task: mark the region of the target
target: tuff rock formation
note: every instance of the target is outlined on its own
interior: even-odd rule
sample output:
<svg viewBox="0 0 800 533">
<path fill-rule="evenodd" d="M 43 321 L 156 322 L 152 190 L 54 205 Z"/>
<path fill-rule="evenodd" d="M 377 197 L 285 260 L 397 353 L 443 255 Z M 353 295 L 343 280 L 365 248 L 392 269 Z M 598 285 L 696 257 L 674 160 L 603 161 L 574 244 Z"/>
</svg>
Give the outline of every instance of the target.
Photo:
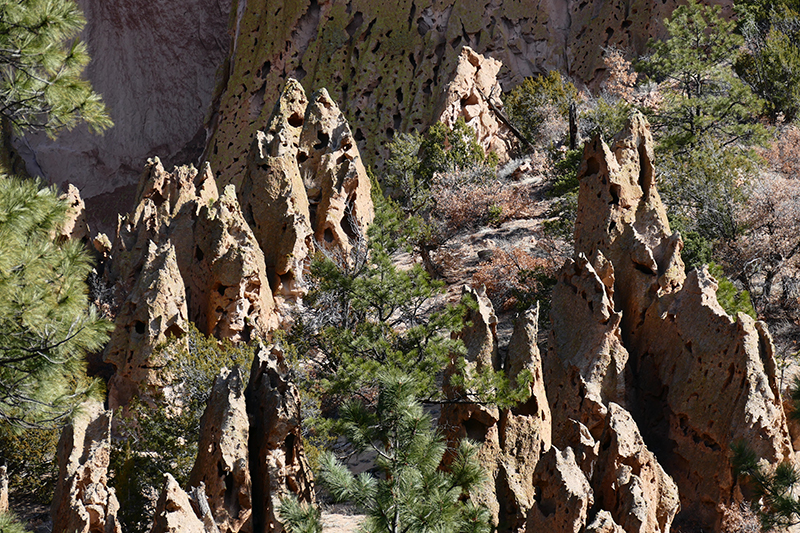
<svg viewBox="0 0 800 533">
<path fill-rule="evenodd" d="M 551 374 L 545 371 L 545 382 L 556 420 L 559 407 L 554 398 L 568 398 L 570 389 L 587 399 L 589 428 L 592 436 L 619 456 L 614 463 L 625 464 L 624 478 L 640 469 L 638 485 L 619 481 L 613 494 L 599 488 L 597 498 L 625 530 L 664 530 L 676 508 L 667 473 L 677 485 L 682 513 L 707 529 L 718 530 L 721 518 L 717 506 L 742 498 L 732 474 L 730 443 L 743 439 L 771 463 L 793 458 L 790 438 L 776 382 L 772 343 L 765 326 L 740 313 L 737 317 L 729 317 L 716 301 L 716 283 L 703 268 L 684 275 L 680 235 L 671 232 L 658 193 L 649 125 L 641 115 L 634 115 L 610 148 L 597 137 L 587 145 L 579 174 L 580 190 L 575 236 L 577 260 L 564 266 L 555 292 L 589 308 L 584 313 L 592 316 L 572 331 L 589 331 L 586 356 L 575 357 L 584 348 L 566 339 L 551 343 L 547 368 L 566 368 L 577 360 L 594 370 L 575 383 L 547 379 Z M 652 448 L 661 466 L 637 452 L 640 467 L 623 458 L 633 455 L 614 443 L 614 439 Z M 576 308 L 553 303 L 551 318 L 554 332 L 576 318 Z M 620 479 L 619 474 L 603 475 L 610 463 L 600 455 L 595 476 Z M 635 501 L 648 501 L 647 510 L 632 512 Z M 604 410 L 606 421 L 602 426 L 592 426 Z M 637 522 L 653 524 L 647 527 L 629 524 L 635 514 Z M 649 491 L 660 496 L 641 496 Z"/>
<path fill-rule="evenodd" d="M 235 533 L 241 531 L 252 531 L 251 517 L 252 509 L 250 468 L 248 449 L 250 430 L 241 372 L 238 367 L 231 370 L 223 369 L 215 382 L 201 421 L 198 455 L 189 479 L 189 487 L 204 487 L 210 509 L 220 533 Z"/>
<path fill-rule="evenodd" d="M 306 261 L 313 246 L 309 202 L 298 164 L 297 155 L 308 102 L 303 88 L 297 81 L 290 79 L 276 104 L 267 126 L 263 131 L 258 131 L 250 149 L 247 170 L 239 191 L 239 196 L 245 217 L 264 253 L 267 270 L 276 293 L 292 296 L 301 296 L 304 292 L 303 272 L 306 267 Z"/>
<path fill-rule="evenodd" d="M 460 439 L 469 438 L 482 444 L 477 457 L 491 481 L 492 490 L 475 496 L 476 501 L 489 508 L 495 521 L 513 528 L 522 526 L 534 501 L 533 476 L 541 454 L 550 448 L 550 410 L 545 396 L 542 378 L 541 360 L 536 342 L 538 326 L 538 310 L 528 312 L 518 318 L 507 351 L 505 361 L 500 360 L 497 342 L 496 327 L 497 321 L 492 306 L 483 288 L 477 290 L 465 288 L 465 295 L 476 300 L 477 308 L 468 312 L 467 324 L 460 336 L 467 349 L 467 373 L 473 375 L 485 368 L 496 370 L 505 369 L 513 383 L 522 372 L 528 372 L 531 378 L 528 385 L 530 396 L 526 402 L 511 409 L 500 410 L 496 407 L 469 403 L 450 403 L 442 407 L 439 425 L 450 445 L 455 446 Z M 446 393 L 451 400 L 463 398 L 467 392 L 448 386 L 446 382 Z"/>
<path fill-rule="evenodd" d="M 248 157 L 246 172 L 232 181 L 240 188 L 239 197 L 247 221 L 252 227 L 265 256 L 274 291 L 288 297 L 303 296 L 306 288 L 302 276 L 315 242 L 341 260 L 347 261 L 354 243 L 365 236 L 367 227 L 374 217 L 370 181 L 346 119 L 324 89 L 317 92 L 308 101 L 300 83 L 290 79 L 276 103 L 265 130 L 257 132 Z"/>
<path fill-rule="evenodd" d="M 300 393 L 290 379 L 282 349 L 276 345 L 262 347 L 255 357 L 245 395 L 251 435 L 249 446 L 252 486 L 252 530 L 281 533 L 283 529 L 277 515 L 277 508 L 281 497 L 290 494 L 296 495 L 300 500 L 309 502 L 314 500 L 313 476 L 304 453 L 300 431 Z"/>
<path fill-rule="evenodd" d="M 165 483 L 156 506 L 153 525 L 149 533 L 212 533 L 213 530 L 206 528 L 203 522 L 196 514 L 189 496 L 168 472 L 165 476 Z"/>
<path fill-rule="evenodd" d="M 53 497 L 51 512 L 54 532 L 97 533 L 122 533 L 117 517 L 119 506 L 114 489 L 108 486 L 107 470 L 110 462 L 112 412 L 104 410 L 101 403 L 94 401 L 88 401 L 82 404 L 71 422 L 64 428 L 58 446 L 59 474 Z"/>
<path fill-rule="evenodd" d="M 109 386 L 109 400 L 112 407 L 125 404 L 144 387 L 158 385 L 155 369 L 161 365 L 151 359 L 153 349 L 169 335 L 181 335 L 191 320 L 205 333 L 237 342 L 264 335 L 278 324 L 263 256 L 254 235 L 245 221 L 232 187 L 226 189 L 220 197 L 209 167 L 200 172 L 190 167 L 181 167 L 168 174 L 158 160 L 149 163 L 140 185 L 136 209 L 119 223 L 110 261 L 106 268 L 106 279 L 114 288 L 117 301 L 122 302 L 115 318 L 116 328 L 104 354 L 104 361 L 115 368 Z"/>
<path fill-rule="evenodd" d="M 160 499 L 153 532 L 181 531 L 180 527 L 210 533 L 224 533 L 283 532 L 283 527 L 276 512 L 280 498 L 292 494 L 306 502 L 314 501 L 313 475 L 305 458 L 300 431 L 300 401 L 298 389 L 288 380 L 288 372 L 281 347 L 274 345 L 262 346 L 254 360 L 246 388 L 240 369 L 222 369 L 215 382 L 201 421 L 198 455 L 189 478 L 189 494 L 183 491 L 172 478 L 168 477 Z"/>
<path fill-rule="evenodd" d="M 664 35 L 662 22 L 679 3 L 674 0 L 661 2 L 612 0 L 600 3 L 557 0 L 536 3 L 530 0 L 402 1 L 389 4 L 372 0 L 282 1 L 251 0 L 238 3 L 231 24 L 230 56 L 209 126 L 211 136 L 205 156 L 225 184 L 243 173 L 245 162 L 241 157 L 271 112 L 270 106 L 289 77 L 299 80 L 309 93 L 326 86 L 351 122 L 355 139 L 369 164 L 381 163 L 388 155 L 383 139 L 413 129 L 424 130 L 439 117 L 445 87 L 452 81 L 464 45 L 502 62 L 506 68 L 498 74 L 503 90 L 509 90 L 527 77 L 557 69 L 585 83 L 603 77 L 602 47 L 614 46 L 641 55 L 649 38 Z M 732 4 L 729 0 L 717 0 L 726 7 Z"/>
<path fill-rule="evenodd" d="M 497 155 L 501 163 L 508 160 L 512 144 L 511 133 L 507 126 L 499 120 L 495 109 L 501 109 L 503 104 L 500 97 L 503 92 L 497 79 L 498 74 L 503 65 L 500 61 L 477 53 L 465 45 L 461 50 L 453 80 L 446 86 L 444 99 L 438 121 L 452 128 L 459 117 L 475 131 L 477 141 L 487 153 L 491 152 Z"/>
<path fill-rule="evenodd" d="M 609 148 L 599 137 L 587 143 L 579 175 L 580 189 L 575 235 L 575 257 L 564 264 L 553 288 L 548 352 L 542 360 L 537 352 L 535 320 L 520 319 L 505 357 L 497 345 L 495 315 L 482 290 L 469 291 L 478 303 L 460 336 L 467 347 L 466 372 L 471 375 L 482 368 L 505 369 L 512 378 L 526 365 L 533 376 L 530 401 L 507 412 L 465 402 L 443 407 L 441 422 L 450 441 L 467 436 L 482 442 L 479 454 L 493 481 L 491 494 L 478 499 L 490 508 L 498 523 L 512 531 L 665 533 L 684 518 L 708 531 L 720 531 L 721 506 L 741 501 L 742 494 L 732 474 L 730 443 L 743 439 L 771 464 L 795 457 L 777 385 L 772 343 L 765 325 L 743 314 L 730 318 L 716 301 L 717 284 L 704 268 L 685 274 L 680 254 L 683 245 L 679 234 L 671 232 L 658 192 L 649 125 L 641 115 L 634 115 Z M 518 419 L 525 421 L 524 441 L 513 436 Z M 465 392 L 452 388 L 446 389 L 451 399 L 465 398 Z"/>
<path fill-rule="evenodd" d="M 85 203 L 81 197 L 80 192 L 76 186 L 69 184 L 66 191 L 59 198 L 68 204 L 67 218 L 63 226 L 59 230 L 59 234 L 55 236 L 57 240 L 65 240 L 72 239 L 80 241 L 88 241 L 90 235 L 90 231 L 86 219 L 86 214 Z"/>
<path fill-rule="evenodd" d="M 139 278 L 116 315 L 115 328 L 103 355 L 103 361 L 114 366 L 114 373 L 108 384 L 108 400 L 111 408 L 127 405 L 130 400 L 141 393 L 148 393 L 148 388 L 162 385 L 158 376 L 158 368 L 162 363 L 151 359 L 154 349 L 169 336 L 177 336 L 187 332 L 188 320 L 185 291 L 176 260 L 175 249 L 170 243 L 160 247 L 151 241 L 139 273 Z"/>
</svg>

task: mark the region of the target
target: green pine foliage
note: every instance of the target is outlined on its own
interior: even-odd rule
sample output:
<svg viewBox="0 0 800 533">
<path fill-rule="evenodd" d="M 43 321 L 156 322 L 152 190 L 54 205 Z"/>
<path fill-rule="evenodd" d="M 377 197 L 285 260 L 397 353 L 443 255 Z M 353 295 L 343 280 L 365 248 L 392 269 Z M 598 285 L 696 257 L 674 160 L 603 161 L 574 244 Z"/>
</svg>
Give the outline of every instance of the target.
<svg viewBox="0 0 800 533">
<path fill-rule="evenodd" d="M 489 173 L 496 167 L 496 161 L 491 157 L 487 157 L 477 141 L 474 130 L 467 125 L 463 117 L 459 117 L 452 128 L 438 122 L 430 127 L 426 135 L 422 136 L 415 131 L 409 134 L 401 134 L 388 145 L 391 154 L 386 164 L 386 181 L 407 213 L 416 214 L 431 209 L 436 201 L 432 191 L 435 174 L 460 172 L 472 169 L 479 173 Z"/>
<path fill-rule="evenodd" d="M 800 474 L 796 467 L 787 461 L 780 464 L 772 470 L 765 469 L 755 452 L 743 440 L 732 444 L 734 471 L 748 484 L 752 491 L 751 503 L 753 510 L 758 516 L 764 531 L 769 531 L 788 528 L 800 524 L 800 500 L 796 495 Z"/>
<path fill-rule="evenodd" d="M 781 0 L 774 2 L 765 2 L 761 0 L 744 0 L 737 3 L 736 10 L 739 17 L 739 30 L 744 38 L 744 52 L 737 59 L 735 67 L 738 74 L 766 104 L 767 110 L 774 120 L 781 113 L 786 121 L 793 121 L 800 110 L 800 2 L 793 0 Z"/>
<path fill-rule="evenodd" d="M 0 513 L 0 532 L 7 533 L 28 533 L 28 531 L 20 521 L 10 512 L 3 513 Z"/>
<path fill-rule="evenodd" d="M 489 512 L 471 503 L 469 496 L 482 488 L 485 476 L 475 456 L 477 447 L 463 440 L 457 450 L 451 450 L 455 457 L 447 471 L 439 468 L 448 449 L 442 437 L 433 430 L 430 419 L 417 399 L 418 384 L 412 379 L 399 373 L 387 372 L 380 375 L 377 406 L 372 410 L 359 401 L 349 401 L 341 408 L 339 427 L 357 453 L 369 450 L 376 453 L 377 476 L 365 473 L 355 476 L 332 453 L 324 454 L 318 479 L 337 502 L 352 502 L 367 515 L 362 527 L 364 532 L 381 533 L 440 531 L 444 533 L 489 532 Z M 296 504 L 284 500 L 280 511 L 283 516 Z M 288 528 L 291 533 L 299 531 L 319 531 L 307 526 L 302 530 L 293 524 Z"/>
<path fill-rule="evenodd" d="M 419 264 L 407 269 L 400 269 L 393 262 L 393 254 L 402 248 L 403 236 L 412 233 L 399 209 L 391 200 L 382 199 L 378 191 L 375 196 L 376 218 L 368 231 L 368 239 L 359 243 L 353 256 L 348 260 L 320 255 L 312 262 L 311 273 L 316 285 L 306 298 L 308 313 L 298 318 L 289 338 L 301 354 L 315 349 L 324 355 L 319 376 L 326 393 L 346 395 L 375 385 L 378 373 L 390 369 L 400 370 L 414 377 L 422 395 L 434 395 L 436 375 L 448 364 L 450 354 L 464 351 L 461 343 L 450 338 L 450 332 L 460 330 L 463 325 L 464 310 L 460 305 L 448 306 L 438 311 L 429 312 L 430 302 L 444 291 L 444 283 L 431 278 Z"/>
<path fill-rule="evenodd" d="M 758 319 L 756 313 L 751 301 L 750 295 L 748 291 L 738 289 L 730 279 L 726 277 L 721 266 L 710 262 L 709 267 L 709 272 L 718 282 L 718 288 L 716 294 L 717 300 L 733 321 L 739 312 L 745 313 L 754 319 Z"/>
<path fill-rule="evenodd" d="M 578 91 L 572 82 L 564 79 L 558 71 L 550 71 L 547 75 L 527 78 L 519 85 L 506 94 L 503 99 L 504 108 L 510 120 L 519 130 L 525 138 L 532 142 L 540 142 L 542 138 L 542 129 L 549 113 L 554 113 L 564 120 L 568 119 L 570 104 L 578 99 Z"/>
<path fill-rule="evenodd" d="M 88 304 L 86 280 L 91 270 L 90 260 L 82 244 L 78 242 L 55 243 L 52 236 L 65 219 L 67 206 L 50 187 L 41 189 L 36 182 L 0 176 L 0 311 L 0 426 L 54 426 L 63 422 L 80 402 L 97 387 L 85 374 L 85 353 L 99 350 L 107 339 L 112 324 L 100 319 L 94 308 Z"/>
<path fill-rule="evenodd" d="M 756 121 L 764 104 L 735 73 L 732 64 L 743 42 L 742 37 L 735 33 L 735 23 L 721 18 L 719 6 L 704 6 L 692 0 L 686 5 L 677 7 L 670 18 L 664 21 L 669 38 L 663 41 L 651 41 L 652 54 L 640 62 L 636 67 L 659 83 L 665 99 L 664 105 L 654 113 L 651 120 L 659 135 L 661 149 L 684 152 L 708 139 L 714 139 L 724 148 L 740 143 L 750 144 L 763 140 L 766 130 Z"/>
<path fill-rule="evenodd" d="M 86 22 L 76 2 L 69 0 L 0 0 L 0 116 L 19 132 L 26 130 L 44 130 L 53 135 L 63 128 L 70 129 L 82 120 L 99 133 L 113 124 L 100 97 L 82 75 L 89 60 L 86 45 L 76 39 Z"/>
</svg>

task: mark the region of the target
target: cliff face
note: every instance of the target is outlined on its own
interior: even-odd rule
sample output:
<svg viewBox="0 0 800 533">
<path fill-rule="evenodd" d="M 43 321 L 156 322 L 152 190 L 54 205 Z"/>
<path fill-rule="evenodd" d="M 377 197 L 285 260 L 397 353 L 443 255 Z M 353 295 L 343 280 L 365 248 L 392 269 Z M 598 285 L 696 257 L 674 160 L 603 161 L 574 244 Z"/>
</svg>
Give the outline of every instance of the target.
<svg viewBox="0 0 800 533">
<path fill-rule="evenodd" d="M 231 182 L 245 167 L 247 149 L 257 130 L 264 128 L 272 106 L 289 76 L 299 79 L 309 94 L 325 86 L 350 122 L 354 136 L 368 164 L 379 164 L 383 141 L 394 133 L 427 127 L 441 112 L 441 96 L 455 69 L 461 48 L 465 45 L 503 62 L 499 80 L 505 91 L 529 75 L 559 69 L 586 83 L 602 75 L 601 46 L 615 46 L 640 54 L 649 38 L 662 32 L 661 20 L 670 14 L 677 1 L 616 0 L 601 2 L 570 0 L 471 0 L 458 1 L 404 0 L 389 4 L 373 0 L 288 1 L 256 0 L 188 0 L 178 5 L 164 0 L 111 3 L 98 0 L 80 0 L 88 22 L 84 35 L 93 58 L 87 73 L 97 91 L 103 95 L 116 125 L 101 138 L 80 127 L 54 141 L 36 134 L 15 141 L 31 172 L 57 184 L 70 182 L 80 188 L 95 226 L 101 221 L 103 231 L 113 230 L 116 214 L 131 209 L 139 171 L 149 157 L 158 156 L 169 166 L 197 161 L 203 151 L 223 184 Z M 713 0 L 728 6 L 731 0 Z"/>
<path fill-rule="evenodd" d="M 87 69 L 87 74 L 97 92 L 102 96 L 116 125 L 102 136 L 93 135 L 83 126 L 52 140 L 43 135 L 32 135 L 16 140 L 15 147 L 22 152 L 30 172 L 59 185 L 68 182 L 77 186 L 86 200 L 94 228 L 99 220 L 104 222 L 103 231 L 113 230 L 117 213 L 131 209 L 140 172 L 147 159 L 157 155 L 169 166 L 197 160 L 205 142 L 203 120 L 208 110 L 215 84 L 215 72 L 225 59 L 230 40 L 226 32 L 231 0 L 193 0 L 177 3 L 166 0 L 135 0 L 123 2 L 109 2 L 102 0 L 78 0 L 88 22 L 81 38 L 88 44 L 92 60 Z"/>
<path fill-rule="evenodd" d="M 404 0 L 391 3 L 368 0 L 298 1 L 240 0 L 234 5 L 231 57 L 223 91 L 219 94 L 211 127 L 213 132 L 205 156 L 225 184 L 240 173 L 245 163 L 239 157 L 256 128 L 262 127 L 287 76 L 300 80 L 308 92 L 326 86 L 352 124 L 355 138 L 369 163 L 377 163 L 386 153 L 383 141 L 398 132 L 427 128 L 441 112 L 443 91 L 455 71 L 463 45 L 501 61 L 506 66 L 500 73 L 500 83 L 506 91 L 526 77 L 558 68 L 581 81 L 590 81 L 602 75 L 602 47 L 613 46 L 642 54 L 649 38 L 663 33 L 662 21 L 678 5 L 676 1 L 617 0 L 602 2 L 567 0 L 469 0 L 458 1 Z"/>
</svg>

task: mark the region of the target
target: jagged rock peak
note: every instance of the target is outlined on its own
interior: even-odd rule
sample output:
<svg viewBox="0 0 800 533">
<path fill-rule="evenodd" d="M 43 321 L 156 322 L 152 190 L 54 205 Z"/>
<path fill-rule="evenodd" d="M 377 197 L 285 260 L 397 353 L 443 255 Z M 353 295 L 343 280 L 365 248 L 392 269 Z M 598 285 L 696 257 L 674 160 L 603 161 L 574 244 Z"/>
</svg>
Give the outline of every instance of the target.
<svg viewBox="0 0 800 533">
<path fill-rule="evenodd" d="M 303 275 L 310 252 L 313 248 L 311 218 L 307 193 L 301 176 L 297 158 L 301 134 L 308 102 L 302 86 L 291 78 L 276 104 L 266 129 L 257 133 L 250 150 L 247 167 L 238 196 L 246 219 L 264 253 L 269 278 L 274 292 L 291 298 L 302 296 L 306 290 Z"/>
<path fill-rule="evenodd" d="M 325 89 L 318 91 L 308 100 L 302 87 L 297 81 L 290 78 L 276 103 L 265 129 L 256 133 L 241 182 L 239 197 L 246 219 L 251 226 L 265 255 L 271 285 L 274 292 L 290 299 L 301 297 L 306 291 L 303 275 L 308 266 L 310 252 L 316 244 L 343 261 L 348 261 L 354 246 L 361 243 L 374 216 L 369 178 L 347 121 Z"/>
<path fill-rule="evenodd" d="M 103 354 L 103 361 L 113 366 L 114 373 L 108 384 L 108 400 L 111 408 L 127 405 L 132 398 L 143 393 L 148 394 L 148 388 L 162 385 L 151 359 L 155 348 L 170 335 L 181 335 L 187 331 L 188 315 L 185 290 L 176 258 L 175 248 L 170 243 L 160 246 L 150 241 L 140 270 L 136 273 L 135 284 L 117 312 L 114 330 Z"/>
<path fill-rule="evenodd" d="M 121 526 L 117 518 L 120 507 L 114 489 L 108 485 L 108 472 L 111 448 L 111 428 L 112 412 L 104 410 L 103 405 L 96 401 L 87 401 L 80 406 L 70 423 L 64 427 L 58 446 L 58 457 L 59 471 L 51 509 L 54 532 L 105 533 L 121 533 Z"/>
<path fill-rule="evenodd" d="M 201 421 L 197 458 L 189 479 L 189 486 L 196 487 L 204 486 L 210 510 L 221 533 L 235 533 L 239 531 L 252 531 L 252 508 L 250 468 L 248 448 L 250 429 L 244 393 L 244 385 L 239 367 L 232 370 L 223 369 L 215 381 Z"/>
<path fill-rule="evenodd" d="M 263 254 L 241 211 L 233 188 L 226 188 L 220 197 L 212 172 L 207 164 L 200 173 L 192 167 L 179 167 L 167 173 L 157 158 L 148 163 L 140 183 L 136 208 L 119 222 L 117 233 L 105 270 L 107 283 L 113 286 L 118 307 L 115 320 L 116 328 L 104 355 L 105 362 L 113 366 L 114 373 L 109 384 L 109 397 L 112 406 L 124 405 L 134 396 L 151 386 L 159 385 L 150 360 L 154 347 L 169 335 L 181 335 L 191 320 L 204 333 L 238 342 L 265 335 L 277 326 L 278 321 Z"/>
<path fill-rule="evenodd" d="M 502 109 L 502 102 L 500 98 L 503 92 L 497 78 L 499 72 L 503 65 L 501 61 L 479 54 L 469 47 L 465 45 L 461 50 L 453 79 L 445 89 L 445 95 L 438 121 L 452 128 L 458 118 L 462 118 L 475 131 L 478 142 L 486 153 L 495 153 L 502 164 L 509 159 L 512 146 L 512 135 L 507 126 L 498 120 L 495 109 Z"/>
<path fill-rule="evenodd" d="M 680 490 L 681 516 L 690 517 L 704 528 L 718 530 L 722 516 L 717 504 L 726 505 L 742 497 L 732 473 L 730 443 L 741 439 L 749 443 L 759 455 L 774 463 L 792 457 L 793 451 L 776 381 L 772 342 L 764 325 L 743 314 L 730 318 L 716 300 L 717 285 L 705 268 L 685 274 L 681 255 L 682 243 L 679 234 L 670 232 L 665 209 L 658 197 L 652 138 L 645 117 L 635 113 L 610 148 L 597 137 L 586 145 L 580 174 L 579 206 L 575 232 L 576 261 L 566 263 L 554 292 L 551 318 L 554 341 L 550 347 L 558 357 L 549 357 L 544 374 L 556 427 L 574 382 L 568 374 L 547 371 L 559 368 L 558 361 L 574 360 L 585 365 L 596 351 L 580 355 L 581 348 L 565 336 L 571 331 L 594 332 L 580 337 L 596 345 L 613 346 L 615 365 L 603 366 L 593 379 L 605 392 L 598 401 L 582 401 L 581 406 L 596 405 L 595 414 L 609 413 L 610 401 L 627 407 L 642 438 Z M 662 516 L 646 530 L 663 530 L 671 522 L 671 490 L 662 482 L 660 492 L 665 503 L 655 515 Z M 604 423 L 589 427 L 595 440 L 606 439 L 612 422 L 607 415 Z M 619 488 L 604 501 L 624 501 L 624 492 Z M 610 508 L 615 522 L 628 530 L 624 520 Z M 579 278 L 570 274 L 578 265 L 584 272 Z M 604 485 L 593 482 L 598 494 L 604 494 Z M 592 283 L 579 285 L 570 279 L 584 279 Z M 565 305 L 563 300 L 576 300 L 578 307 Z M 574 408 L 569 408 L 565 418 L 574 418 Z M 602 453 L 598 465 L 608 464 Z M 555 429 L 554 443 L 562 443 Z M 574 310 L 587 306 L 582 315 Z M 626 422 L 616 428 L 632 426 Z"/>
<path fill-rule="evenodd" d="M 528 385 L 529 399 L 512 409 L 500 410 L 493 406 L 464 403 L 453 403 L 442 406 L 439 425 L 451 446 L 455 446 L 460 439 L 469 438 L 480 443 L 478 458 L 491 480 L 491 490 L 474 497 L 476 501 L 490 510 L 495 522 L 505 524 L 513 530 L 524 526 L 528 513 L 536 499 L 536 489 L 533 484 L 533 474 L 541 454 L 550 448 L 551 417 L 542 379 L 542 362 L 536 341 L 538 333 L 538 308 L 522 313 L 516 321 L 505 362 L 500 362 L 496 330 L 497 318 L 483 287 L 479 289 L 465 288 L 463 292 L 476 300 L 476 306 L 468 312 L 467 324 L 460 335 L 467 348 L 466 369 L 469 374 L 488 368 L 495 370 L 505 369 L 512 383 L 524 372 L 528 372 L 531 379 Z M 463 391 L 446 389 L 451 398 L 463 395 Z"/>
<path fill-rule="evenodd" d="M 310 100 L 301 137 L 298 157 L 301 175 L 306 188 L 310 204 L 312 226 L 316 242 L 324 248 L 342 253 L 344 258 L 348 258 L 353 246 L 353 242 L 365 238 L 367 228 L 374 218 L 374 210 L 371 197 L 371 184 L 349 125 L 344 115 L 325 89 L 321 89 L 313 94 Z"/>
<path fill-rule="evenodd" d="M 300 396 L 297 387 L 291 382 L 283 351 L 279 345 L 261 346 L 253 361 L 249 381 L 244 393 L 250 429 L 249 456 L 252 485 L 252 531 L 282 532 L 283 528 L 277 513 L 280 498 L 293 493 L 301 501 L 314 502 L 313 476 L 304 452 L 301 430 Z"/>
</svg>

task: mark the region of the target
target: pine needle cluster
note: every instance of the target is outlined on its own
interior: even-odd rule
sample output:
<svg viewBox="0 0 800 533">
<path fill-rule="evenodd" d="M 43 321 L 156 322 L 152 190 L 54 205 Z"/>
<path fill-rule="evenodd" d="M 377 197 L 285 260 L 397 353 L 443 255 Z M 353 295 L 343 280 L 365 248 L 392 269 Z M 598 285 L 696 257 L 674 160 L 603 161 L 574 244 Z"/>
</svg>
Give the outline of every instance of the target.
<svg viewBox="0 0 800 533">
<path fill-rule="evenodd" d="M 83 120 L 97 133 L 111 127 L 112 123 L 100 96 L 82 76 L 89 59 L 86 45 L 76 39 L 85 24 L 85 20 L 77 4 L 70 0 L 0 0 L 0 116 L 19 132 L 26 130 L 43 130 L 54 136 L 60 129 L 69 129 Z"/>
<path fill-rule="evenodd" d="M 393 533 L 435 531 L 445 533 L 489 532 L 490 528 L 488 511 L 469 502 L 469 495 L 481 490 L 485 476 L 475 456 L 478 447 L 467 441 L 462 441 L 457 450 L 451 450 L 455 457 L 447 471 L 439 469 L 444 455 L 448 450 L 443 438 L 432 428 L 431 421 L 416 398 L 417 385 L 413 379 L 398 373 L 386 372 L 381 374 L 378 401 L 374 410 L 357 401 L 350 401 L 341 408 L 340 429 L 357 452 L 370 451 L 376 454 L 376 476 L 366 472 L 355 476 L 331 453 L 323 454 L 318 480 L 328 489 L 336 502 L 352 502 L 367 516 L 361 528 L 368 533 L 388 532 Z M 281 508 L 281 514 L 291 532 L 319 531 L 314 524 L 314 514 L 300 505 L 285 499 Z"/>
<path fill-rule="evenodd" d="M 107 338 L 111 325 L 99 318 L 93 307 L 88 305 L 86 280 L 92 266 L 81 242 L 55 243 L 52 236 L 65 218 L 67 207 L 51 188 L 40 189 L 38 183 L 0 176 L 0 424 L 9 423 L 19 426 L 56 425 L 67 417 L 95 384 L 85 377 L 85 353 L 100 349 Z"/>
</svg>

